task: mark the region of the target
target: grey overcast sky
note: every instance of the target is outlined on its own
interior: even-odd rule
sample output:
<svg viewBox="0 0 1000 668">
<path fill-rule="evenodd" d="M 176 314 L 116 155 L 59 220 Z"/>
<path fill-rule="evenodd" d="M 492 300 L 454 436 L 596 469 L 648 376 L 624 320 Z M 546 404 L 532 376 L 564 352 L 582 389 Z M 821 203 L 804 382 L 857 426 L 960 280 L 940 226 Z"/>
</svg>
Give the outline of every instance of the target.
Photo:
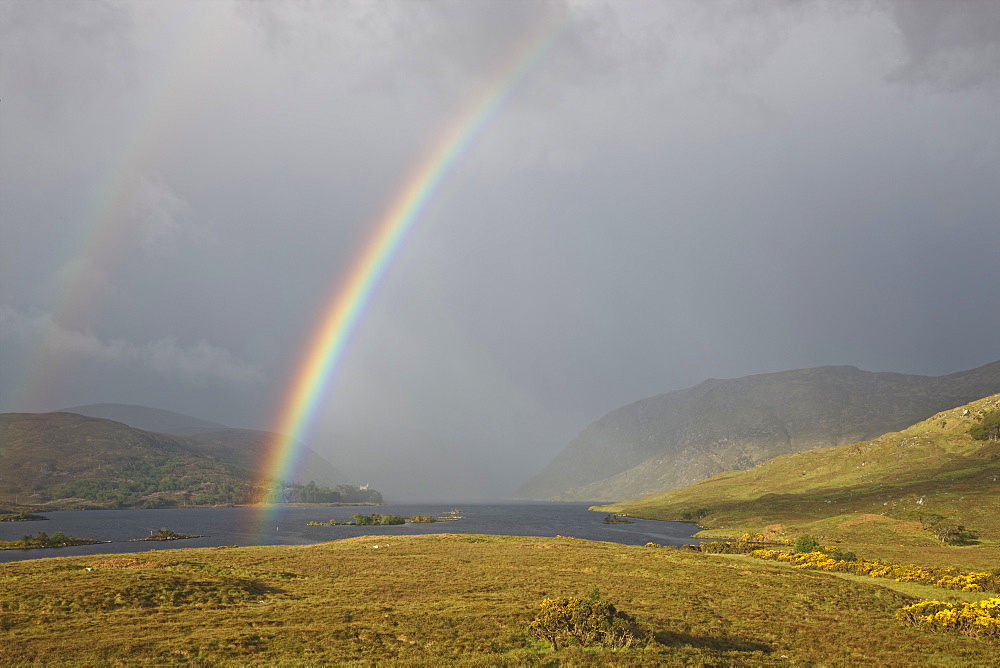
<svg viewBox="0 0 1000 668">
<path fill-rule="evenodd" d="M 1000 360 L 1000 3 L 990 0 L 755 1 L 683 0 L 178 1 L 0 0 L 0 374 L 0 410 L 37 412 L 100 401 L 147 405 L 247 428 L 269 428 L 273 423 L 310 335 L 378 219 L 406 178 L 480 91 L 503 84 L 496 72 L 523 53 L 526 36 L 548 30 L 552 40 L 459 161 L 401 247 L 364 312 L 314 421 L 308 444 L 357 479 L 400 497 L 494 497 L 513 492 L 591 421 L 630 401 L 717 378 L 841 363 L 868 370 L 940 375 Z"/>
</svg>

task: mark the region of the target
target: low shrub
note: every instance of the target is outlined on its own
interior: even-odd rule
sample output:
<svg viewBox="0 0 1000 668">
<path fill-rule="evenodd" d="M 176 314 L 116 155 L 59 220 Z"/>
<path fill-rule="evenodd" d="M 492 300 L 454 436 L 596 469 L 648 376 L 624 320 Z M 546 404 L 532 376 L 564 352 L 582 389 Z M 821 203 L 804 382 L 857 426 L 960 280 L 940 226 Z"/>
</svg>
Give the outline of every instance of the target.
<svg viewBox="0 0 1000 668">
<path fill-rule="evenodd" d="M 981 637 L 1000 638 L 1000 598 L 991 598 L 971 603 L 953 603 L 929 600 L 921 601 L 915 604 L 906 606 L 898 611 L 896 617 L 905 623 L 935 631 L 954 632 L 973 637 Z"/>
<path fill-rule="evenodd" d="M 683 549 L 701 552 L 711 554 L 748 554 L 761 549 L 765 546 L 770 545 L 777 545 L 780 543 L 772 543 L 750 542 L 739 540 L 741 541 L 707 541 L 696 545 L 692 544 L 688 544 L 681 547 Z"/>
<path fill-rule="evenodd" d="M 964 572 L 954 568 L 936 568 L 911 565 L 901 565 L 878 561 L 852 560 L 838 559 L 834 554 L 826 554 L 822 552 L 794 553 L 784 550 L 765 549 L 749 552 L 750 556 L 762 559 L 789 562 L 796 568 L 811 569 L 849 573 L 906 582 L 912 582 L 934 586 L 946 589 L 977 592 L 982 591 L 1000 591 L 1000 576 L 994 573 L 982 572 Z"/>
<path fill-rule="evenodd" d="M 829 553 L 830 557 L 839 561 L 852 562 L 857 560 L 856 554 L 853 551 L 837 548 Z"/>
<path fill-rule="evenodd" d="M 788 538 L 782 538 L 781 535 L 782 524 L 766 527 L 763 531 L 751 532 L 744 532 L 739 539 L 742 542 L 752 543 L 781 544 L 789 545 L 794 544 L 794 541 Z"/>
<path fill-rule="evenodd" d="M 539 614 L 529 625 L 528 630 L 530 634 L 551 642 L 554 650 L 558 650 L 560 645 L 577 644 L 583 646 L 599 646 L 613 648 L 620 648 L 632 646 L 646 646 L 653 634 L 633 616 L 619 610 L 611 603 L 601 597 L 596 589 L 588 597 L 546 598 L 539 603 Z"/>
<path fill-rule="evenodd" d="M 806 533 L 805 535 L 799 536 L 794 545 L 794 551 L 798 553 L 809 553 L 821 550 L 821 547 L 819 541 Z"/>
</svg>

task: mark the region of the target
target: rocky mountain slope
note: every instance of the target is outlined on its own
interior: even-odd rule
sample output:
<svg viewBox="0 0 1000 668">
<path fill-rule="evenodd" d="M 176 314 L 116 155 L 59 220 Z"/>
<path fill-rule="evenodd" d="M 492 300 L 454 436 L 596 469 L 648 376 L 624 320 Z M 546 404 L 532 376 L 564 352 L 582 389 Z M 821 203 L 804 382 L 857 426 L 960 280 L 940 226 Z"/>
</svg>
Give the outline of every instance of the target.
<svg viewBox="0 0 1000 668">
<path fill-rule="evenodd" d="M 1000 541 L 1000 440 L 974 440 L 969 429 L 1000 410 L 1000 393 L 944 411 L 910 427 L 861 442 L 783 455 L 748 470 L 722 473 L 688 487 L 606 506 L 604 510 L 657 519 L 697 519 L 701 525 L 712 528 L 777 523 L 801 524 L 840 516 L 843 529 L 884 517 L 896 519 L 890 523 L 900 530 L 899 520 L 918 518 L 926 525 L 943 518 L 982 531 L 984 540 Z M 826 524 L 822 529 L 829 532 L 835 526 Z"/>
<path fill-rule="evenodd" d="M 615 501 L 684 487 L 724 471 L 749 468 L 782 454 L 856 442 L 907 427 L 942 410 L 1000 392 L 1000 361 L 977 368 L 939 377 L 867 372 L 848 366 L 823 367 L 757 375 L 727 380 L 708 380 L 697 386 L 651 397 L 612 411 L 586 428 L 546 467 L 518 490 L 516 498 L 535 499 Z"/>
</svg>

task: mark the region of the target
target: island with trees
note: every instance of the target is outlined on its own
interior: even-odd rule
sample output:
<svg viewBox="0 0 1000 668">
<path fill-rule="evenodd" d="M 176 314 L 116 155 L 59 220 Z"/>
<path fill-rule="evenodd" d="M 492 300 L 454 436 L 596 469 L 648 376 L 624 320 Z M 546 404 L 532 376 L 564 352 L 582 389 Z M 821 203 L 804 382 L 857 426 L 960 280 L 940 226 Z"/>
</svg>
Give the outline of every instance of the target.
<svg viewBox="0 0 1000 668">
<path fill-rule="evenodd" d="M 50 536 L 44 532 L 39 531 L 35 536 L 27 535 L 16 541 L 0 541 L 0 550 L 21 550 L 47 548 L 51 548 L 108 543 L 113 542 L 83 538 L 77 538 L 68 536 L 61 532 L 55 532 Z"/>
<path fill-rule="evenodd" d="M 46 520 L 49 518 L 40 515 L 29 513 L 25 511 L 22 511 L 16 514 L 9 514 L 0 516 L 0 522 L 39 521 Z"/>
<path fill-rule="evenodd" d="M 150 536 L 131 540 L 130 542 L 145 541 L 168 541 L 189 539 L 205 537 L 203 535 L 191 534 L 183 534 L 177 533 L 167 528 L 162 528 L 155 532 L 150 531 Z"/>
</svg>

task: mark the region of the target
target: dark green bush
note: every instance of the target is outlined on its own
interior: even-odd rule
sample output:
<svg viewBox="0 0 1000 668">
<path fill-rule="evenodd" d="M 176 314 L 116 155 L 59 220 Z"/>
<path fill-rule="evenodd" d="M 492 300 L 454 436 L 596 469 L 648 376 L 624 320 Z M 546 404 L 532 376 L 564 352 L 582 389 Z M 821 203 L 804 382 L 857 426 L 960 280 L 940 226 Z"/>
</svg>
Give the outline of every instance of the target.
<svg viewBox="0 0 1000 668">
<path fill-rule="evenodd" d="M 856 554 L 852 551 L 838 548 L 829 553 L 830 557 L 837 560 L 842 561 L 852 562 L 857 560 Z"/>
<path fill-rule="evenodd" d="M 821 547 L 819 541 L 808 534 L 804 534 L 797 539 L 794 546 L 794 551 L 807 553 L 821 550 Z"/>
<path fill-rule="evenodd" d="M 973 426 L 968 432 L 975 440 L 1000 440 L 1000 410 L 994 410 L 986 413 L 978 425 Z"/>
</svg>

